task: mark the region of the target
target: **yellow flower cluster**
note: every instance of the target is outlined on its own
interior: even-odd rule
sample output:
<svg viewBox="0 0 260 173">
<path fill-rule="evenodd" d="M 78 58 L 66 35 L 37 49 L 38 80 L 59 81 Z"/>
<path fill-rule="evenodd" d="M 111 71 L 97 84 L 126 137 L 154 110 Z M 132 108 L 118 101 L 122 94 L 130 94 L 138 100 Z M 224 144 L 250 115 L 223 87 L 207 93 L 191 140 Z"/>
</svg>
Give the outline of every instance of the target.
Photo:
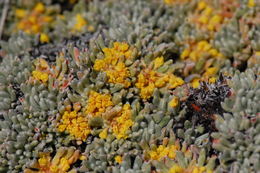
<svg viewBox="0 0 260 173">
<path fill-rule="evenodd" d="M 152 63 L 153 65 L 153 69 L 149 68 L 146 68 L 144 69 L 138 74 L 137 79 L 136 87 L 140 89 L 140 94 L 141 98 L 145 99 L 149 99 L 152 95 L 154 91 L 155 88 L 161 88 L 166 86 L 170 89 L 172 89 L 176 88 L 176 87 L 184 84 L 184 81 L 180 78 L 172 74 L 165 74 L 157 72 L 156 69 L 163 65 L 164 62 L 162 57 L 158 57 L 160 58 L 156 58 Z"/>
<path fill-rule="evenodd" d="M 214 67 L 209 67 L 211 68 L 207 68 L 206 71 L 203 75 L 203 76 L 208 77 L 215 76 L 213 75 L 217 74 L 218 70 L 218 68 Z"/>
<path fill-rule="evenodd" d="M 200 85 L 200 81 L 205 81 L 211 83 L 215 83 L 217 79 L 215 76 L 217 74 L 218 70 L 218 68 L 214 67 L 209 67 L 211 68 L 207 68 L 202 77 L 203 78 L 194 78 L 191 83 L 191 86 L 194 88 L 198 88 Z"/>
<path fill-rule="evenodd" d="M 143 99 L 147 99 L 150 98 L 153 93 L 153 92 L 156 87 L 155 82 L 160 79 L 160 83 L 162 83 L 166 84 L 166 80 L 165 82 L 162 77 L 160 77 L 158 73 L 156 71 L 149 69 L 145 69 L 141 71 L 141 72 L 138 76 L 138 81 L 137 79 L 136 87 L 140 89 L 140 94 Z M 157 87 L 158 85 L 159 81 L 158 83 L 157 81 Z"/>
<path fill-rule="evenodd" d="M 170 108 L 171 107 L 175 107 L 178 106 L 179 102 L 179 101 L 178 97 L 173 97 L 173 98 L 169 103 Z"/>
<path fill-rule="evenodd" d="M 255 0 L 248 0 L 248 7 L 255 7 Z"/>
<path fill-rule="evenodd" d="M 198 78 L 194 78 L 196 79 L 193 79 L 190 85 L 194 88 L 198 88 L 200 85 L 200 79 Z"/>
<path fill-rule="evenodd" d="M 98 59 L 95 61 L 94 68 L 97 71 L 101 71 L 105 72 L 108 77 L 108 82 L 116 84 L 121 84 L 125 86 L 127 88 L 131 85 L 130 81 L 127 79 L 130 75 L 129 71 L 124 62 L 127 59 L 131 58 L 132 54 L 132 51 L 127 43 L 114 42 L 113 48 L 105 48 L 101 50 L 104 52 L 104 58 L 102 59 Z"/>
<path fill-rule="evenodd" d="M 172 74 L 169 74 L 167 75 L 169 80 L 168 83 L 168 87 L 169 89 L 173 89 L 184 84 L 185 83 L 182 78 L 176 76 Z"/>
<path fill-rule="evenodd" d="M 213 173 L 213 171 L 209 170 L 204 166 L 200 167 L 199 166 L 195 166 L 194 168 L 193 166 L 193 169 L 191 173 Z"/>
<path fill-rule="evenodd" d="M 121 156 L 119 155 L 118 155 L 115 157 L 115 161 L 120 164 L 123 162 L 121 161 L 123 161 Z"/>
<path fill-rule="evenodd" d="M 50 39 L 48 35 L 44 33 L 41 33 L 40 36 L 40 42 L 42 43 L 46 43 L 50 42 Z"/>
<path fill-rule="evenodd" d="M 181 55 L 181 59 L 187 59 L 187 58 L 192 60 L 192 61 L 196 62 L 203 56 L 201 55 L 206 55 L 212 57 L 217 57 L 221 58 L 224 57 L 219 51 L 212 47 L 212 46 L 208 41 L 204 40 L 199 42 L 194 45 L 192 45 L 184 50 Z"/>
<path fill-rule="evenodd" d="M 160 145 L 159 147 L 153 150 L 148 152 L 149 156 L 151 160 L 160 160 L 166 157 L 170 158 L 171 159 L 175 159 L 176 155 L 176 151 L 180 150 L 180 147 L 178 145 L 174 145 L 166 146 Z"/>
<path fill-rule="evenodd" d="M 256 51 L 255 54 L 255 56 L 260 56 L 260 51 Z"/>
<path fill-rule="evenodd" d="M 98 116 L 99 116 L 106 111 L 107 108 L 113 106 L 113 104 L 111 100 L 111 96 L 107 94 L 101 94 L 94 91 L 91 91 L 89 95 L 89 96 L 85 112 L 88 116 L 93 116 L 91 117 Z"/>
<path fill-rule="evenodd" d="M 211 68 L 207 68 L 205 73 L 203 74 L 203 78 L 204 80 L 209 82 L 210 83 L 215 83 L 217 79 L 216 76 L 217 72 L 219 71 L 218 68 L 214 67 L 209 67 Z"/>
<path fill-rule="evenodd" d="M 75 24 L 72 29 L 73 32 L 79 32 L 83 31 L 84 28 L 87 24 L 87 22 L 81 14 L 76 14 L 75 18 L 74 21 L 75 19 Z"/>
<path fill-rule="evenodd" d="M 128 137 L 126 133 L 130 128 L 133 124 L 132 117 L 131 107 L 130 104 L 125 104 L 122 109 L 122 110 L 118 115 L 118 116 L 113 119 L 111 123 L 111 128 L 112 126 L 113 133 L 116 137 L 118 139 L 126 139 Z"/>
<path fill-rule="evenodd" d="M 76 138 L 74 139 L 81 141 L 85 141 L 87 137 L 91 132 L 91 130 L 88 124 L 88 122 L 87 117 L 86 117 L 81 113 L 78 112 L 74 110 L 75 111 L 65 111 L 63 115 L 62 116 L 60 124 L 58 126 L 58 130 L 61 132 L 67 131 L 68 133 L 74 137 Z"/>
<path fill-rule="evenodd" d="M 201 28 L 205 28 L 210 31 L 217 31 L 220 25 L 223 23 L 224 19 L 221 15 L 216 13 L 212 7 L 204 1 L 200 1 L 198 4 L 197 9 L 198 17 L 196 20 Z"/>
<path fill-rule="evenodd" d="M 108 132 L 108 128 L 103 129 L 99 134 L 99 136 L 102 140 L 103 139 L 107 138 Z"/>
<path fill-rule="evenodd" d="M 53 65 L 49 66 L 47 61 L 41 58 L 37 58 L 34 62 L 35 69 L 36 70 L 32 71 L 32 77 L 30 78 L 30 82 L 34 83 L 35 81 L 36 80 L 37 80 L 45 84 L 51 85 L 54 88 L 58 89 L 63 90 L 68 87 L 69 84 L 72 79 L 72 76 L 69 74 L 72 73 L 68 70 L 64 68 L 67 68 L 62 65 L 66 65 L 67 61 L 63 56 L 64 55 L 60 54 L 60 57 L 57 58 L 56 65 Z"/>
<path fill-rule="evenodd" d="M 44 61 L 46 60 L 39 58 L 41 59 L 37 59 L 36 62 L 36 70 L 32 71 L 32 76 L 33 78 L 42 82 L 45 83 L 48 81 L 49 76 L 48 69 L 49 71 L 49 66 L 47 62 L 48 61 Z"/>
<path fill-rule="evenodd" d="M 31 10 L 33 11 L 29 12 L 23 9 L 16 9 L 15 14 L 19 21 L 17 24 L 17 29 L 20 30 L 21 30 L 29 34 L 36 34 L 40 33 L 40 40 L 42 43 L 47 42 L 49 42 L 49 36 L 44 33 L 43 32 L 43 27 L 49 24 L 53 21 L 53 18 L 51 16 L 44 14 L 46 12 L 46 8 L 43 3 L 40 2 L 36 4 L 36 6 Z"/>
<path fill-rule="evenodd" d="M 73 163 L 74 163 L 79 159 L 84 158 L 80 156 L 80 151 L 72 148 L 67 149 L 63 148 L 59 148 L 57 152 L 53 159 L 52 159 L 50 155 L 46 153 L 42 153 L 41 152 L 40 157 L 37 162 L 33 165 L 31 169 L 25 169 L 24 173 L 68 173 L 75 173 L 77 172 L 76 169 L 71 169 L 73 170 L 68 171 Z M 33 168 L 37 170 L 39 171 L 34 171 Z"/>
<path fill-rule="evenodd" d="M 157 57 L 153 62 L 153 69 L 157 69 L 163 65 L 164 63 L 164 57 Z"/>
<path fill-rule="evenodd" d="M 174 164 L 170 169 L 168 173 L 213 173 L 213 171 L 208 169 L 204 166 L 201 167 L 197 166 L 193 166 L 185 169 L 180 166 L 176 164 Z"/>
<path fill-rule="evenodd" d="M 34 70 L 32 73 L 33 78 L 42 82 L 45 83 L 48 81 L 48 73 L 39 71 L 38 70 Z"/>
<path fill-rule="evenodd" d="M 169 173 L 185 173 L 183 168 L 180 166 L 176 164 L 172 166 L 168 172 Z"/>
</svg>

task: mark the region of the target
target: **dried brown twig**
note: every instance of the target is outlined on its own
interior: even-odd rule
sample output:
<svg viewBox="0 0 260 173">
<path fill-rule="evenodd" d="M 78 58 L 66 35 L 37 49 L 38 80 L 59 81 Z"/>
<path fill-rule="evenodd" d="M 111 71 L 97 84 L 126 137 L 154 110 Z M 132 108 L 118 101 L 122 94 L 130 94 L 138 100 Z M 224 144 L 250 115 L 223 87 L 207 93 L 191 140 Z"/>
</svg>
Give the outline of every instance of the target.
<svg viewBox="0 0 260 173">
<path fill-rule="evenodd" d="M 9 0 L 5 0 L 4 4 L 4 8 L 3 9 L 1 18 L 0 23 L 0 39 L 1 41 L 1 37 L 3 32 L 4 26 L 8 11 L 9 7 Z"/>
</svg>

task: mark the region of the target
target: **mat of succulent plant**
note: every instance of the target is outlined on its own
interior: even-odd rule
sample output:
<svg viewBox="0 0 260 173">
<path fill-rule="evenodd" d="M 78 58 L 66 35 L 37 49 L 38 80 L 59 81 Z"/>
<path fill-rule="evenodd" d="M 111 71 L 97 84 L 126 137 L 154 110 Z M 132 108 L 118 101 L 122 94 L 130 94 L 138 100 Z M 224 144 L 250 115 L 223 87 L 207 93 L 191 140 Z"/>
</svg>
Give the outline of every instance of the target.
<svg viewBox="0 0 260 173">
<path fill-rule="evenodd" d="M 256 0 L 144 0 L 95 0 L 91 1 L 77 0 L 48 0 L 44 1 L 36 0 L 7 0 L 0 3 L 0 33 L 2 37 L 0 51 L 0 172 L 53 173 L 97 172 L 158 173 L 224 173 L 228 172 L 241 173 L 260 172 L 260 142 L 259 138 L 260 128 L 260 20 L 260 2 Z"/>
</svg>

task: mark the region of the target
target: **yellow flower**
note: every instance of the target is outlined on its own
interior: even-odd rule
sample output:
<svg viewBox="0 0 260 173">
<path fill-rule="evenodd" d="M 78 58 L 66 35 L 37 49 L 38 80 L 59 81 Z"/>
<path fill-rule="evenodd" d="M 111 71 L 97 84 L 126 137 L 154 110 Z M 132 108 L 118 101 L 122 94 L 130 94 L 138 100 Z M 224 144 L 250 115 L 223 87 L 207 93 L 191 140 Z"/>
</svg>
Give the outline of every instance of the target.
<svg viewBox="0 0 260 173">
<path fill-rule="evenodd" d="M 123 52 L 127 51 L 129 49 L 129 45 L 126 43 L 114 42 L 114 49 L 118 51 Z"/>
<path fill-rule="evenodd" d="M 218 72 L 218 68 L 214 67 L 209 67 L 211 68 L 207 68 L 206 73 L 205 71 L 204 76 L 209 77 L 214 75 Z"/>
<path fill-rule="evenodd" d="M 179 102 L 179 101 L 178 97 L 174 97 L 169 103 L 169 106 L 174 107 L 178 106 Z"/>
<path fill-rule="evenodd" d="M 74 111 L 71 112 L 65 111 L 58 126 L 58 130 L 61 132 L 67 131 L 70 135 L 74 136 L 76 140 L 78 140 L 85 141 L 87 137 L 90 133 L 91 132 L 90 127 L 89 127 L 87 118 L 81 114 Z"/>
<path fill-rule="evenodd" d="M 212 47 L 208 42 L 209 41 L 204 40 L 199 42 L 198 41 L 197 49 L 202 51 L 206 51 L 210 50 L 211 46 Z"/>
<path fill-rule="evenodd" d="M 57 152 L 53 158 L 52 159 L 49 153 L 40 153 L 40 157 L 37 162 L 34 163 L 31 168 L 28 168 L 24 170 L 24 173 L 30 173 L 35 172 L 32 168 L 37 169 L 39 173 L 47 172 L 52 173 L 66 173 L 70 168 L 73 163 L 74 163 L 81 157 L 80 152 L 79 150 L 75 150 L 74 148 L 67 148 L 61 147 L 63 148 L 59 148 Z M 75 172 L 75 169 L 73 169 L 69 172 Z"/>
<path fill-rule="evenodd" d="M 206 171 L 206 167 L 199 167 L 195 166 L 193 169 L 192 173 L 205 173 Z"/>
<path fill-rule="evenodd" d="M 140 96 L 144 99 L 148 99 L 152 96 L 153 92 L 156 87 L 155 88 L 155 83 L 159 78 L 159 74 L 155 71 L 149 69 L 145 69 L 140 72 L 141 73 L 137 76 L 137 80 L 136 87 L 140 89 Z"/>
<path fill-rule="evenodd" d="M 181 55 L 181 59 L 185 59 L 189 56 L 190 52 L 190 49 L 187 48 L 186 50 L 185 48 Z"/>
<path fill-rule="evenodd" d="M 204 15 L 208 16 L 212 14 L 213 10 L 214 9 L 209 6 L 207 6 L 203 12 L 203 16 Z"/>
<path fill-rule="evenodd" d="M 184 169 L 178 165 L 175 164 L 175 165 L 171 167 L 168 173 L 183 173 L 184 171 Z"/>
<path fill-rule="evenodd" d="M 106 128 L 104 129 L 103 129 L 101 133 L 99 135 L 100 138 L 103 139 L 107 138 L 108 133 L 108 129 Z"/>
<path fill-rule="evenodd" d="M 203 24 L 207 24 L 209 20 L 209 18 L 207 16 L 203 15 L 199 17 L 198 21 Z"/>
<path fill-rule="evenodd" d="M 155 88 L 154 84 L 151 84 L 146 87 L 142 88 L 141 87 L 141 91 L 140 94 L 143 99 L 149 99 L 153 93 Z"/>
<path fill-rule="evenodd" d="M 256 56 L 260 56 L 260 51 L 256 51 L 255 54 Z"/>
<path fill-rule="evenodd" d="M 170 74 L 169 77 L 169 87 L 167 88 L 172 89 L 173 89 L 184 84 L 185 83 L 183 79 L 172 74 Z"/>
<path fill-rule="evenodd" d="M 95 31 L 95 27 L 93 25 L 89 25 L 87 28 L 88 31 L 90 32 L 94 32 Z"/>
<path fill-rule="evenodd" d="M 32 23 L 36 23 L 37 19 L 37 17 L 32 15 L 30 16 L 29 16 L 28 20 Z"/>
<path fill-rule="evenodd" d="M 122 163 L 122 157 L 119 155 L 118 155 L 115 157 L 115 161 L 120 164 Z"/>
<path fill-rule="evenodd" d="M 61 158 L 59 166 L 59 169 L 63 172 L 67 171 L 70 167 L 70 165 L 68 161 L 69 160 L 65 158 Z"/>
<path fill-rule="evenodd" d="M 169 75 L 164 75 L 160 77 L 160 75 L 158 78 L 155 82 L 155 87 L 160 88 L 166 86 L 167 82 L 169 82 Z"/>
<path fill-rule="evenodd" d="M 97 71 L 101 71 L 105 72 L 108 77 L 108 81 L 109 83 L 120 84 L 124 85 L 125 88 L 128 88 L 131 84 L 129 80 L 127 79 L 130 75 L 130 73 L 128 69 L 124 63 L 125 59 L 131 58 L 132 52 L 129 48 L 129 45 L 126 43 L 114 42 L 113 47 L 114 48 L 105 48 L 102 50 L 104 53 L 104 58 L 102 59 L 97 59 L 94 64 L 94 69 Z"/>
<path fill-rule="evenodd" d="M 99 116 L 103 113 L 105 112 L 108 107 L 113 106 L 113 104 L 111 100 L 111 96 L 106 94 L 101 94 L 94 91 L 91 91 L 89 96 L 85 113 L 90 116 Z"/>
<path fill-rule="evenodd" d="M 170 4 L 174 1 L 172 0 L 164 0 L 164 3 L 169 4 Z"/>
<path fill-rule="evenodd" d="M 211 17 L 207 26 L 207 28 L 211 31 L 213 31 L 216 27 L 218 25 L 222 23 L 223 19 L 223 17 L 219 15 L 213 15 L 215 16 Z"/>
<path fill-rule="evenodd" d="M 38 60 L 37 58 L 35 65 L 36 63 L 36 70 L 32 71 L 32 76 L 33 78 L 42 82 L 45 83 L 48 81 L 49 77 L 49 73 L 46 71 L 49 69 L 49 65 L 48 65 L 47 61 L 43 60 L 45 59 L 40 58 Z"/>
<path fill-rule="evenodd" d="M 44 26 L 48 26 L 51 22 L 53 19 L 52 17 L 45 13 L 46 10 L 44 5 L 40 2 L 38 3 L 37 3 L 32 11 L 28 12 L 26 10 L 22 9 L 18 9 L 15 11 L 15 15 L 18 19 L 18 21 L 16 25 L 16 30 L 21 30 L 29 34 L 38 34 L 42 32 Z"/>
<path fill-rule="evenodd" d="M 130 74 L 128 70 L 128 68 L 126 68 L 124 63 L 120 62 L 115 66 L 110 68 L 112 69 L 108 70 L 105 71 L 109 79 L 108 82 L 113 83 L 117 83 L 122 84 L 127 88 L 131 85 L 130 81 L 126 80 L 126 78 L 130 76 Z"/>
<path fill-rule="evenodd" d="M 200 28 L 211 31 L 217 31 L 220 25 L 222 25 L 224 21 L 223 18 L 222 14 L 217 12 L 208 2 L 203 1 L 199 1 L 197 8 L 195 12 L 195 15 L 191 16 L 192 20 L 193 21 L 197 22 L 197 26 Z"/>
<path fill-rule="evenodd" d="M 179 149 L 179 146 L 172 145 L 165 147 L 167 146 L 160 145 L 160 146 L 154 149 L 155 150 L 148 151 L 148 153 L 150 157 L 151 160 L 160 160 L 164 158 L 165 157 L 167 157 L 171 159 L 175 159 L 176 155 L 176 151 L 180 150 Z"/>
<path fill-rule="evenodd" d="M 86 160 L 87 158 L 87 157 L 83 155 L 78 158 L 81 160 Z"/>
<path fill-rule="evenodd" d="M 83 18 L 81 14 L 77 14 L 75 18 L 76 22 L 74 26 L 73 25 L 73 30 L 74 32 L 78 31 L 78 32 L 82 31 L 85 26 L 87 25 L 87 21 Z"/>
<path fill-rule="evenodd" d="M 206 8 L 207 6 L 206 2 L 204 1 L 199 1 L 197 9 L 200 10 L 202 10 Z"/>
<path fill-rule="evenodd" d="M 210 78 L 209 79 L 209 83 L 215 83 L 217 79 L 215 78 L 217 77 L 212 77 Z"/>
<path fill-rule="evenodd" d="M 164 58 L 162 57 L 157 57 L 153 62 L 154 67 L 153 65 L 153 67 L 154 69 L 158 69 L 160 67 L 164 64 Z"/>
<path fill-rule="evenodd" d="M 47 156 L 49 155 L 43 155 L 39 160 L 38 158 L 38 162 L 41 167 L 43 167 L 48 164 L 50 163 L 50 157 Z"/>
<path fill-rule="evenodd" d="M 192 80 L 191 85 L 193 88 L 198 88 L 200 85 L 200 79 L 198 78 L 196 78 Z"/>
<path fill-rule="evenodd" d="M 43 72 L 36 70 L 35 69 L 32 73 L 32 75 L 35 79 L 40 81 L 44 83 L 46 83 L 48 80 L 48 73 Z"/>
<path fill-rule="evenodd" d="M 16 9 L 15 12 L 15 16 L 18 18 L 22 18 L 26 16 L 26 10 L 22 9 Z"/>
<path fill-rule="evenodd" d="M 40 36 L 40 42 L 43 43 L 48 43 L 50 40 L 47 34 L 43 33 L 41 33 Z"/>
<path fill-rule="evenodd" d="M 260 51 L 256 51 L 255 54 L 256 56 L 260 56 Z"/>
<path fill-rule="evenodd" d="M 219 52 L 215 49 L 213 48 L 208 51 L 213 57 L 214 57 L 218 56 Z"/>
<path fill-rule="evenodd" d="M 254 7 L 255 5 L 255 0 L 248 0 L 248 7 Z"/>
<path fill-rule="evenodd" d="M 219 51 L 212 47 L 212 46 L 207 40 L 203 40 L 198 42 L 193 45 L 192 43 L 190 46 L 191 47 L 186 49 L 182 52 L 181 57 L 181 59 L 189 59 L 195 62 L 199 61 L 203 56 L 201 55 L 206 55 L 213 58 L 222 58 L 224 57 Z"/>
<path fill-rule="evenodd" d="M 49 67 L 48 62 L 45 60 L 41 58 L 37 59 L 38 60 L 37 64 L 38 62 L 37 66 L 38 64 L 39 68 L 44 69 L 48 69 Z"/>
<path fill-rule="evenodd" d="M 58 166 L 54 165 L 51 165 L 50 167 L 50 171 L 53 173 L 60 171 L 59 170 Z"/>
<path fill-rule="evenodd" d="M 180 85 L 184 84 L 184 81 L 180 78 L 172 74 L 165 74 L 157 72 L 157 71 L 146 68 L 139 73 L 137 77 L 137 81 L 135 85 L 135 86 L 140 89 L 140 94 L 141 98 L 145 99 L 149 99 L 152 95 L 154 91 L 155 88 L 160 88 L 168 86 L 169 89 L 173 89 Z"/>
<path fill-rule="evenodd" d="M 130 128 L 133 124 L 132 117 L 131 106 L 129 104 L 125 104 L 122 109 L 122 110 L 117 117 L 112 120 L 111 125 L 113 132 L 117 139 L 122 139 L 120 138 L 126 139 L 128 137 L 126 133 Z"/>
<path fill-rule="evenodd" d="M 43 13 L 45 10 L 45 6 L 40 2 L 38 3 L 37 3 L 33 10 L 36 11 L 34 12 Z"/>
<path fill-rule="evenodd" d="M 170 169 L 168 172 L 169 173 L 213 173 L 213 171 L 208 169 L 204 166 L 193 166 L 195 165 L 191 162 L 189 166 L 187 168 L 183 168 L 177 164 L 174 164 Z"/>
<path fill-rule="evenodd" d="M 50 16 L 42 16 L 42 18 L 41 18 L 45 23 L 49 23 L 53 21 L 53 18 Z"/>
<path fill-rule="evenodd" d="M 107 65 L 103 59 L 97 59 L 95 62 L 94 67 L 93 65 L 94 70 L 99 71 L 100 71 L 106 67 L 106 65 Z"/>
</svg>

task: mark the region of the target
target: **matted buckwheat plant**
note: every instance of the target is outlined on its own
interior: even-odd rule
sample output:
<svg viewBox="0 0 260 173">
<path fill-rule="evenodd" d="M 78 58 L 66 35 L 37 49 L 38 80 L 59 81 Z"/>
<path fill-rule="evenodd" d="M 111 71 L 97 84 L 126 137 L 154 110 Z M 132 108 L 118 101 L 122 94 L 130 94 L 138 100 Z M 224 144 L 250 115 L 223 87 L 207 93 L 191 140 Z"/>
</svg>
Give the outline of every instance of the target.
<svg viewBox="0 0 260 173">
<path fill-rule="evenodd" d="M 176 173 L 260 173 L 260 167 L 260 0 L 29 0 L 1 0 L 0 5 L 0 173 Z"/>
</svg>

